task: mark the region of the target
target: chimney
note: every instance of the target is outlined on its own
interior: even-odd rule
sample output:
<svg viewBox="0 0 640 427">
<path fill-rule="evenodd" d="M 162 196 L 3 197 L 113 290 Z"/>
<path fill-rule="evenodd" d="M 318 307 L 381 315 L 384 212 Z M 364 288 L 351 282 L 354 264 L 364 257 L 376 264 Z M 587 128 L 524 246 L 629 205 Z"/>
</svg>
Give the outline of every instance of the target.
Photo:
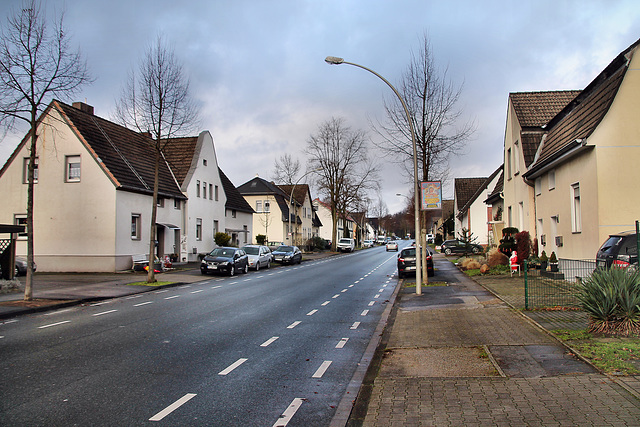
<svg viewBox="0 0 640 427">
<path fill-rule="evenodd" d="M 92 115 L 94 114 L 94 107 L 82 102 L 75 102 L 71 105 L 75 108 Z"/>
</svg>

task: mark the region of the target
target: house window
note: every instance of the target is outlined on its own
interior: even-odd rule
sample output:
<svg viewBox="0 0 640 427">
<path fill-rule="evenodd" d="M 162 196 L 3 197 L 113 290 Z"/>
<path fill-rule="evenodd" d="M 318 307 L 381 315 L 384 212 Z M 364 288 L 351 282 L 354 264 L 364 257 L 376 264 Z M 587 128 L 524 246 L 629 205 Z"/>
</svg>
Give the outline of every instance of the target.
<svg viewBox="0 0 640 427">
<path fill-rule="evenodd" d="M 213 198 L 213 193 L 212 195 L 213 191 L 212 193 L 213 185 L 211 184 L 209 184 L 209 199 L 212 200 Z"/>
<path fill-rule="evenodd" d="M 28 157 L 23 159 L 23 183 L 28 183 L 28 169 L 30 158 Z M 34 167 L 34 183 L 38 182 L 38 171 L 39 158 L 37 157 L 35 158 Z"/>
<path fill-rule="evenodd" d="M 219 228 L 219 224 L 218 220 L 214 220 L 213 223 L 213 237 L 215 240 L 215 236 L 218 232 Z"/>
<path fill-rule="evenodd" d="M 218 195 L 219 191 L 217 184 L 215 187 L 215 201 L 218 201 L 219 199 Z"/>
<path fill-rule="evenodd" d="M 197 241 L 201 241 L 202 239 L 202 219 L 200 218 L 196 218 L 196 239 Z"/>
<path fill-rule="evenodd" d="M 160 197 L 158 197 L 157 200 L 157 206 L 161 208 L 165 207 L 164 206 L 164 198 Z"/>
<path fill-rule="evenodd" d="M 572 219 L 572 233 L 581 233 L 581 209 L 580 188 L 579 183 L 571 185 L 572 201 L 571 211 Z"/>
<path fill-rule="evenodd" d="M 541 177 L 538 177 L 535 181 L 535 193 L 536 195 L 540 195 L 541 193 L 541 181 L 542 181 Z"/>
<path fill-rule="evenodd" d="M 555 189 L 556 183 L 555 170 L 553 170 L 548 173 L 548 178 L 549 190 L 551 190 Z"/>
<path fill-rule="evenodd" d="M 510 228 L 513 224 L 512 212 L 512 208 L 510 205 L 508 208 L 508 218 L 507 216 L 508 221 L 508 225 Z"/>
<path fill-rule="evenodd" d="M 508 150 L 507 148 L 507 153 L 506 157 L 507 163 L 507 175 L 508 179 L 511 179 L 512 175 L 512 165 L 511 152 L 511 148 L 509 148 Z"/>
<path fill-rule="evenodd" d="M 81 164 L 81 159 L 79 155 L 75 155 L 71 156 L 65 156 L 66 169 L 65 182 L 80 182 Z"/>
<path fill-rule="evenodd" d="M 15 214 L 14 217 L 14 225 L 20 225 L 25 226 L 25 231 L 20 233 L 18 233 L 18 240 L 26 240 L 27 238 L 27 215 L 25 214 Z"/>
<path fill-rule="evenodd" d="M 265 200 L 264 203 L 264 211 L 265 213 L 269 213 L 270 211 L 270 204 L 269 200 Z"/>
<path fill-rule="evenodd" d="M 231 211 L 231 214 L 232 218 L 236 218 L 237 214 L 237 213 L 235 209 Z"/>
<path fill-rule="evenodd" d="M 132 214 L 131 217 L 131 239 L 134 240 L 140 240 L 141 238 L 141 215 L 139 214 Z"/>
<path fill-rule="evenodd" d="M 203 198 L 206 199 L 207 197 L 207 183 L 205 182 L 203 182 L 202 193 L 203 191 Z"/>
<path fill-rule="evenodd" d="M 181 205 L 180 200 L 176 198 L 175 200 L 174 198 L 174 209 L 180 210 L 181 209 Z"/>
<path fill-rule="evenodd" d="M 513 151 L 514 157 L 514 169 L 515 167 L 514 174 L 518 175 L 520 167 L 520 158 L 518 141 L 516 141 L 514 145 L 514 153 Z"/>
<path fill-rule="evenodd" d="M 196 197 L 200 198 L 200 182 L 198 179 L 196 182 Z"/>
<path fill-rule="evenodd" d="M 519 202 L 518 208 L 519 212 L 518 211 L 519 221 L 519 228 L 520 230 L 524 230 L 524 209 L 523 202 Z"/>
<path fill-rule="evenodd" d="M 545 243 L 544 238 L 543 219 L 541 218 L 537 219 L 538 225 L 537 233 L 539 237 L 538 240 L 540 245 L 544 246 L 546 242 Z"/>
<path fill-rule="evenodd" d="M 262 201 L 258 200 L 257 202 L 256 200 L 256 211 L 257 213 L 261 213 L 263 212 L 262 207 Z"/>
</svg>

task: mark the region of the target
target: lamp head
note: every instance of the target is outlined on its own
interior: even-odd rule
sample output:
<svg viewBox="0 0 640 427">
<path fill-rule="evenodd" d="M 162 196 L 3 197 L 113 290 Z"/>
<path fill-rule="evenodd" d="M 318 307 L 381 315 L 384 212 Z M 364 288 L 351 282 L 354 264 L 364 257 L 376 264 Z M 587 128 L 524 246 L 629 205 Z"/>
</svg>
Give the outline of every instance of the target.
<svg viewBox="0 0 640 427">
<path fill-rule="evenodd" d="M 330 63 L 328 64 L 338 65 L 343 63 L 345 59 L 341 58 L 332 56 L 328 56 L 325 58 L 325 62 Z"/>
</svg>

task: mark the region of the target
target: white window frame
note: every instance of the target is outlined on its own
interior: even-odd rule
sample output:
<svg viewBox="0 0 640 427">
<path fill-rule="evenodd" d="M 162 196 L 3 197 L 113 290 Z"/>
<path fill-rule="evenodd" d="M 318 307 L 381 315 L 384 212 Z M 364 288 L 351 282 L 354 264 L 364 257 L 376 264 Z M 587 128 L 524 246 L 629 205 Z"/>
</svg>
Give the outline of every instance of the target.
<svg viewBox="0 0 640 427">
<path fill-rule="evenodd" d="M 268 200 L 264 200 L 263 205 L 265 214 L 266 213 L 270 213 L 270 201 Z"/>
<path fill-rule="evenodd" d="M 209 200 L 212 200 L 213 198 L 213 186 L 210 182 L 209 187 Z"/>
<path fill-rule="evenodd" d="M 71 183 L 72 182 L 81 182 L 81 155 L 66 155 L 65 158 L 65 182 Z M 74 172 L 72 175 L 72 168 L 74 168 Z"/>
<path fill-rule="evenodd" d="M 14 214 L 14 225 L 24 225 L 25 227 L 25 231 L 18 234 L 17 240 L 27 240 L 27 214 Z"/>
<path fill-rule="evenodd" d="M 572 228 L 572 233 L 581 233 L 582 225 L 581 209 L 580 186 L 579 182 L 571 185 L 571 206 Z"/>
<path fill-rule="evenodd" d="M 203 199 L 207 199 L 207 183 L 205 182 L 203 182 L 202 189 L 202 195 Z"/>
<path fill-rule="evenodd" d="M 196 197 L 199 198 L 200 198 L 200 184 L 201 184 L 199 180 L 197 180 L 196 183 Z"/>
<path fill-rule="evenodd" d="M 552 170 L 548 172 L 548 186 L 549 190 L 551 190 L 555 189 L 556 185 L 556 175 L 555 170 Z"/>
<path fill-rule="evenodd" d="M 541 189 L 542 187 L 542 179 L 541 177 L 537 177 L 535 181 L 535 193 L 536 195 L 540 195 L 542 191 Z"/>
<path fill-rule="evenodd" d="M 517 140 L 514 144 L 513 157 L 514 155 L 514 176 L 519 174 L 520 170 L 520 164 L 519 143 Z"/>
<path fill-rule="evenodd" d="M 262 201 L 261 200 L 257 200 L 256 203 L 256 213 L 263 213 Z"/>
<path fill-rule="evenodd" d="M 198 241 L 202 241 L 202 218 L 196 218 L 196 240 Z"/>
<path fill-rule="evenodd" d="M 23 184 L 28 184 L 28 169 L 30 158 L 26 156 L 23 160 Z M 39 162 L 39 158 L 37 157 L 35 158 L 34 177 L 34 183 L 38 183 L 38 175 L 39 167 L 38 169 Z"/>
<path fill-rule="evenodd" d="M 141 214 L 137 213 L 132 213 L 131 216 L 131 239 L 134 240 L 141 240 Z"/>
<path fill-rule="evenodd" d="M 219 188 L 216 184 L 215 189 L 215 201 L 219 201 Z"/>
</svg>

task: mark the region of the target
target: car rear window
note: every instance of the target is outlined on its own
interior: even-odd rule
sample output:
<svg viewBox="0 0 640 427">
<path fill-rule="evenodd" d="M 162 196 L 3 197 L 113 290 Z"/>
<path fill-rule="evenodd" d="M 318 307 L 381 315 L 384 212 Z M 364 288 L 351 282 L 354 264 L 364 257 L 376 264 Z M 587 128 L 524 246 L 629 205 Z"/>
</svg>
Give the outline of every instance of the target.
<svg viewBox="0 0 640 427">
<path fill-rule="evenodd" d="M 634 234 L 635 235 L 626 236 L 623 241 L 620 250 L 620 254 L 632 255 L 636 255 L 637 253 L 637 246 L 636 235 Z"/>
<path fill-rule="evenodd" d="M 609 255 L 613 254 L 614 249 L 619 243 L 622 239 L 622 237 L 616 236 L 610 236 L 601 247 L 599 250 L 600 253 Z"/>
<path fill-rule="evenodd" d="M 414 248 L 410 248 L 412 249 L 406 249 L 402 251 L 402 256 L 415 256 L 416 254 L 416 249 Z"/>
</svg>

